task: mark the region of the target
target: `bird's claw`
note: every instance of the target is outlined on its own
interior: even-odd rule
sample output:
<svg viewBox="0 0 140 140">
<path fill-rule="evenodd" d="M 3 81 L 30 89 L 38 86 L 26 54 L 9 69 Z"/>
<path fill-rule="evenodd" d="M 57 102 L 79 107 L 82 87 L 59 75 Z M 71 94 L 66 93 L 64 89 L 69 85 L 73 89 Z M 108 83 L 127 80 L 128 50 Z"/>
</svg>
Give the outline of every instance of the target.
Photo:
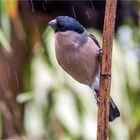
<svg viewBox="0 0 140 140">
<path fill-rule="evenodd" d="M 98 53 L 99 57 L 102 53 L 102 49 L 100 48 Z"/>
<path fill-rule="evenodd" d="M 104 77 L 111 77 L 111 74 L 109 73 L 100 74 Z"/>
<path fill-rule="evenodd" d="M 96 98 L 97 104 L 100 103 L 104 104 L 103 103 L 103 100 L 101 99 L 99 99 L 99 97 Z"/>
<path fill-rule="evenodd" d="M 98 54 L 99 59 L 101 59 L 102 53 L 102 49 L 100 47 Z"/>
<path fill-rule="evenodd" d="M 94 96 L 97 102 L 97 105 L 99 103 L 103 103 L 103 100 L 99 98 L 99 95 L 95 94 L 94 95 Z"/>
</svg>

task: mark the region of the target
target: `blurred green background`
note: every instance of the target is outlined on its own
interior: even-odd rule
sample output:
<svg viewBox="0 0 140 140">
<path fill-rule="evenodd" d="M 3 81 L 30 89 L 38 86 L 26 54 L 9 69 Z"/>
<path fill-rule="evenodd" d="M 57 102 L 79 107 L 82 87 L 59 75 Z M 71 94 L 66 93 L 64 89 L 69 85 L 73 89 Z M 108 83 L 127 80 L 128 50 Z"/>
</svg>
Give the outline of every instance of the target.
<svg viewBox="0 0 140 140">
<path fill-rule="evenodd" d="M 49 21 L 59 15 L 67 15 L 75 17 L 78 20 L 86 27 L 89 32 L 95 35 L 100 42 L 102 42 L 102 33 L 105 5 L 105 1 L 60 1 L 42 0 L 38 1 L 32 0 L 27 1 L 9 0 L 0 0 L 0 139 L 4 139 L 31 140 L 92 140 L 96 139 L 97 123 L 97 106 L 92 91 L 87 87 L 77 82 L 64 72 L 58 64 L 55 57 L 54 34 L 51 28 L 47 25 Z M 121 116 L 113 122 L 109 124 L 109 136 L 111 140 L 139 140 L 140 138 L 140 83 L 140 0 L 136 0 L 134 1 L 118 1 L 116 21 L 116 29 L 114 41 L 112 67 L 112 78 L 111 95 L 116 103 L 121 113 Z"/>
</svg>

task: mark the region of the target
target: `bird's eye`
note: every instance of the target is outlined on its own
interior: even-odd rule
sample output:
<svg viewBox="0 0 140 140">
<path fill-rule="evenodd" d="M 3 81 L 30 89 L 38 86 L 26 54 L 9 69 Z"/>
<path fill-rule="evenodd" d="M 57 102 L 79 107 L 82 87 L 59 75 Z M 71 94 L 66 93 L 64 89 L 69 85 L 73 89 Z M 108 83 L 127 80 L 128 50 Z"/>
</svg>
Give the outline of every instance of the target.
<svg viewBox="0 0 140 140">
<path fill-rule="evenodd" d="M 60 28 L 64 27 L 59 23 L 57 23 L 57 27 Z"/>
<path fill-rule="evenodd" d="M 65 27 L 63 26 L 59 23 L 57 23 L 57 26 L 60 31 L 66 31 Z"/>
</svg>

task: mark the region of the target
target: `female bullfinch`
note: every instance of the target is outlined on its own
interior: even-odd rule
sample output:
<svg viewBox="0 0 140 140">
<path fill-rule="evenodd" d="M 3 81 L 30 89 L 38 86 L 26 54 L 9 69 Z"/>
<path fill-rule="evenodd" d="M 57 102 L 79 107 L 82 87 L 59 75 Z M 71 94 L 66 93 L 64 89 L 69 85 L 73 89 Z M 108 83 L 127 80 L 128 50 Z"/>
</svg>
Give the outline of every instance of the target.
<svg viewBox="0 0 140 140">
<path fill-rule="evenodd" d="M 88 86 L 94 90 L 96 94 L 95 95 L 98 105 L 99 99 L 98 101 L 99 89 L 99 83 L 100 73 L 99 69 L 100 63 L 101 49 L 99 43 L 94 36 L 87 32 L 86 30 L 78 21 L 71 17 L 65 16 L 60 16 L 49 22 L 49 24 L 54 30 L 55 34 L 55 47 L 56 57 L 59 64 L 64 70 L 76 80 L 79 82 Z M 115 119 L 120 116 L 120 112 L 111 97 L 110 100 L 110 106 L 109 117 L 109 121 L 113 121 Z"/>
</svg>

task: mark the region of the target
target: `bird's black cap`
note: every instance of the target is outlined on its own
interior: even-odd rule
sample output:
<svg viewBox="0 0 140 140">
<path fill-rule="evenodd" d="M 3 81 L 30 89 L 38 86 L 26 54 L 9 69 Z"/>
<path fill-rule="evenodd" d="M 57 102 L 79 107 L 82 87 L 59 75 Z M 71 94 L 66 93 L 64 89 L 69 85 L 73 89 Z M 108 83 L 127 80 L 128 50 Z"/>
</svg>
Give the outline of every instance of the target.
<svg viewBox="0 0 140 140">
<path fill-rule="evenodd" d="M 71 17 L 65 16 L 58 16 L 60 17 L 55 17 L 57 18 L 49 22 L 49 23 L 51 26 L 55 31 L 56 32 L 62 32 L 70 30 L 70 31 L 74 31 L 80 34 L 84 32 L 84 29 L 82 25 L 75 19 Z"/>
</svg>

